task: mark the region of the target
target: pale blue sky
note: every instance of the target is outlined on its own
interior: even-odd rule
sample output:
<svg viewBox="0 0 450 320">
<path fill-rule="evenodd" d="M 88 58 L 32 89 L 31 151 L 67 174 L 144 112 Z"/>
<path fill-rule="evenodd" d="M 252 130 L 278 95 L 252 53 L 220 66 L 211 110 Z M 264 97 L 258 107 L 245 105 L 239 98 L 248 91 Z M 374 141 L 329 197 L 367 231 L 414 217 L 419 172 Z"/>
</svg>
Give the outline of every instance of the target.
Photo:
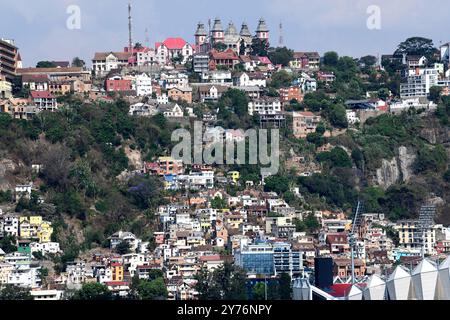
<svg viewBox="0 0 450 320">
<path fill-rule="evenodd" d="M 450 1 L 444 0 L 219 0 L 133 0 L 134 40 L 145 43 L 145 28 L 149 29 L 150 41 L 153 47 L 154 42 L 169 37 L 181 36 L 190 42 L 194 42 L 193 35 L 198 20 L 207 23 L 209 18 L 221 17 L 225 27 L 231 19 L 239 29 L 243 19 L 247 22 L 253 32 L 260 17 L 264 17 L 272 32 L 271 39 L 272 44 L 278 44 L 278 24 L 283 22 L 285 45 L 299 51 L 315 50 L 322 53 L 333 49 L 342 55 L 351 55 L 357 57 L 367 54 L 380 54 L 392 52 L 399 43 L 408 37 L 417 35 L 432 38 L 436 44 L 450 41 L 449 23 Z M 0 0 L 0 37 L 15 39 L 26 66 L 34 65 L 38 60 L 70 60 L 75 56 L 79 56 L 89 62 L 95 51 L 119 51 L 127 44 L 127 0 L 12 0 Z M 78 5 L 81 10 L 81 30 L 69 30 L 66 26 L 67 15 L 66 10 L 70 4 Z M 365 26 L 368 16 L 366 12 L 368 5 L 378 5 L 381 9 L 381 30 L 370 30 Z"/>
</svg>

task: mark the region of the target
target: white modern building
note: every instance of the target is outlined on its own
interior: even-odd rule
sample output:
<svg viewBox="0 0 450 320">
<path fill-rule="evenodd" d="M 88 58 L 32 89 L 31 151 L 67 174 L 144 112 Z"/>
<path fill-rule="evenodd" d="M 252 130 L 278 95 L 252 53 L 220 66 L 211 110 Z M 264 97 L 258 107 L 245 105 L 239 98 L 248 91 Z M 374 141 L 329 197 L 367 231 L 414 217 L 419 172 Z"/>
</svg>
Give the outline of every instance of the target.
<svg viewBox="0 0 450 320">
<path fill-rule="evenodd" d="M 437 69 L 425 68 L 427 69 L 423 69 L 409 70 L 409 71 L 404 83 L 401 83 L 400 88 L 400 95 L 402 99 L 421 97 L 427 97 L 430 92 L 430 87 L 437 86 L 438 82 L 439 73 Z"/>
<path fill-rule="evenodd" d="M 148 96 L 152 95 L 152 80 L 150 76 L 145 73 L 136 76 L 134 80 L 134 84 L 137 96 Z"/>
<path fill-rule="evenodd" d="M 279 114 L 281 111 L 281 102 L 278 98 L 274 98 L 267 97 L 263 98 L 257 99 L 249 102 L 248 107 L 248 111 L 249 115 L 253 116 L 254 114 L 265 115 L 270 115 Z"/>
</svg>

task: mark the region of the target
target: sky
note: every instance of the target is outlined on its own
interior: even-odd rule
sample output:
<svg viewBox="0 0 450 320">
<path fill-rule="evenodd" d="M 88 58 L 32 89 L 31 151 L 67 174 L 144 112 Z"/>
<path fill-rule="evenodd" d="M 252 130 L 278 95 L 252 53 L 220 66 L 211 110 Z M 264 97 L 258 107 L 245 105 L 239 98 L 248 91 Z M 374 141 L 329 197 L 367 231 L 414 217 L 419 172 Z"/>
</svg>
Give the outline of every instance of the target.
<svg viewBox="0 0 450 320">
<path fill-rule="evenodd" d="M 327 51 L 336 51 L 341 55 L 359 57 L 369 54 L 375 55 L 393 52 L 399 43 L 412 36 L 421 36 L 433 39 L 436 46 L 450 41 L 448 15 L 450 11 L 450 1 L 446 0 L 132 0 L 133 10 L 133 40 L 146 45 L 145 29 L 147 28 L 151 45 L 168 37 L 182 37 L 187 41 L 193 43 L 197 22 L 202 21 L 207 25 L 208 19 L 221 18 L 224 27 L 232 20 L 239 30 L 243 21 L 247 22 L 252 32 L 256 29 L 259 18 L 264 17 L 271 32 L 271 45 L 278 45 L 279 33 L 279 23 L 283 24 L 284 45 L 297 51 L 317 51 L 322 54 Z M 70 61 L 77 55 L 89 64 L 96 51 L 121 51 L 128 42 L 128 18 L 127 8 L 128 0 L 13 0 L 0 0 L 0 38 L 14 39 L 19 49 L 25 66 L 34 66 L 39 60 L 61 60 Z M 67 28 L 67 20 L 71 17 L 66 8 L 74 4 L 80 8 L 80 29 Z M 374 5 L 379 7 L 380 29 L 368 29 L 367 22 L 374 12 L 367 13 L 368 7 Z"/>
</svg>

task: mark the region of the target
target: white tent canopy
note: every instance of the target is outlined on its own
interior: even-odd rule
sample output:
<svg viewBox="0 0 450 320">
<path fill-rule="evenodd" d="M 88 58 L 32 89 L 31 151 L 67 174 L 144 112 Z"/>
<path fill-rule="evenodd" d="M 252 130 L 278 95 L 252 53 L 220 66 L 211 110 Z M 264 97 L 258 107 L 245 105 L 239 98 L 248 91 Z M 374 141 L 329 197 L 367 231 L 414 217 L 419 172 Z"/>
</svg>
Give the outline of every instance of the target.
<svg viewBox="0 0 450 320">
<path fill-rule="evenodd" d="M 364 300 L 383 300 L 385 299 L 385 295 L 386 285 L 385 281 L 379 277 L 380 276 L 373 274 L 369 279 L 367 283 L 367 286 L 363 293 L 364 297 Z"/>
<path fill-rule="evenodd" d="M 449 256 L 440 264 L 438 274 L 437 292 L 436 297 L 439 300 L 450 300 L 450 256 Z"/>
<path fill-rule="evenodd" d="M 435 263 L 434 263 L 427 259 L 423 259 L 418 265 L 412 272 L 412 281 L 414 296 L 415 299 L 420 300 L 433 300 L 435 297 L 436 288 L 438 273 Z"/>
<path fill-rule="evenodd" d="M 401 266 L 397 266 L 393 273 L 389 277 L 386 285 L 388 290 L 390 300 L 408 300 L 410 288 L 411 280 L 411 276 L 405 268 Z"/>
</svg>

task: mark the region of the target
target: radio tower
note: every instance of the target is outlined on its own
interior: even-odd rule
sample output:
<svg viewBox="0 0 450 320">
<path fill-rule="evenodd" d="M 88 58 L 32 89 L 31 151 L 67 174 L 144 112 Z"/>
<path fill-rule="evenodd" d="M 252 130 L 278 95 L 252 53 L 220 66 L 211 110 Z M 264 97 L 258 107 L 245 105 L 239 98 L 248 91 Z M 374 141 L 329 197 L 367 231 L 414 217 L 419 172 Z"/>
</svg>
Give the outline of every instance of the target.
<svg viewBox="0 0 450 320">
<path fill-rule="evenodd" d="M 283 47 L 284 45 L 283 27 L 283 26 L 281 22 L 280 21 L 279 28 L 279 47 Z"/>
<path fill-rule="evenodd" d="M 145 44 L 148 46 L 146 47 L 150 47 L 150 41 L 148 28 L 146 28 L 145 31 Z"/>
<path fill-rule="evenodd" d="M 128 20 L 129 38 L 129 52 L 132 52 L 133 48 L 132 35 L 132 19 L 131 10 L 132 6 L 131 5 L 131 0 L 128 4 Z"/>
</svg>

